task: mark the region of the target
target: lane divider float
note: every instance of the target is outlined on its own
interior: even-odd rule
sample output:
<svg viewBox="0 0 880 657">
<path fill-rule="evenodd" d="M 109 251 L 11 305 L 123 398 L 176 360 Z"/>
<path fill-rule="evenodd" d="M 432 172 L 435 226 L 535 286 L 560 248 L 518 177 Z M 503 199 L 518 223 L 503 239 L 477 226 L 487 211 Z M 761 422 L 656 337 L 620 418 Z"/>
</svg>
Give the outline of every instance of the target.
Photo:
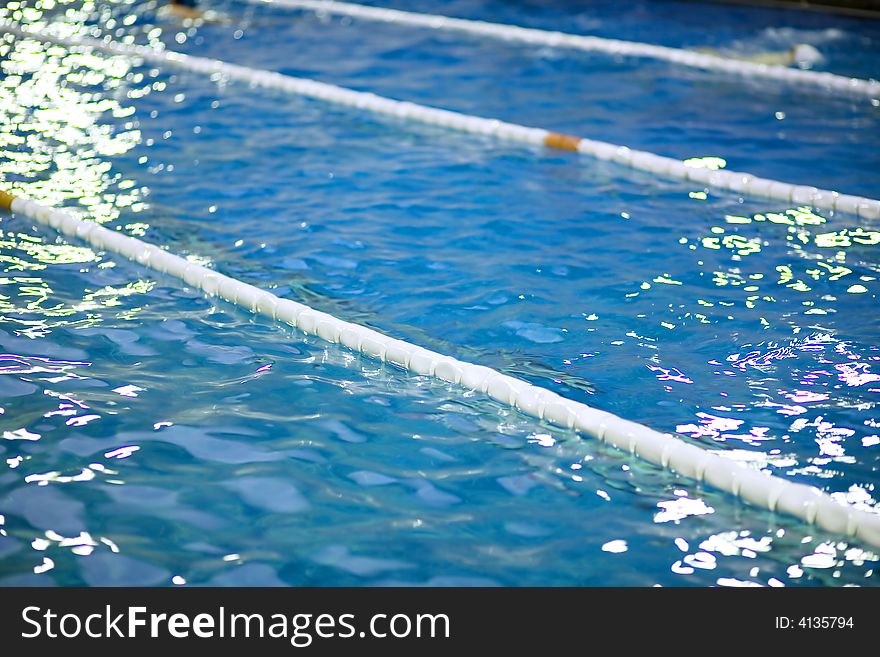
<svg viewBox="0 0 880 657">
<path fill-rule="evenodd" d="M 374 21 L 441 30 L 446 30 L 540 46 L 567 48 L 591 52 L 599 52 L 614 56 L 631 56 L 657 59 L 684 66 L 706 70 L 723 72 L 744 78 L 760 78 L 789 83 L 812 85 L 824 90 L 846 94 L 864 95 L 873 98 L 880 98 L 880 81 L 855 78 L 823 72 L 756 63 L 676 48 L 622 40 L 544 30 L 477 20 L 464 19 L 328 0 L 248 0 L 253 3 L 345 16 Z"/>
<path fill-rule="evenodd" d="M 27 29 L 11 22 L 1 22 L 0 31 L 64 46 L 92 48 L 113 55 L 137 58 L 145 61 L 245 82 L 253 86 L 271 89 L 411 121 L 538 146 L 577 152 L 601 160 L 610 161 L 659 176 L 682 180 L 743 195 L 773 199 L 796 205 L 809 205 L 816 209 L 846 212 L 868 219 L 880 219 L 880 200 L 757 177 L 747 173 L 690 166 L 680 160 L 605 142 L 520 125 L 397 100 L 313 80 L 285 75 L 277 72 L 251 68 L 219 60 L 138 45 L 121 43 L 106 38 L 102 40 L 76 36 L 66 36 Z"/>
<path fill-rule="evenodd" d="M 51 227 L 65 236 L 82 240 L 98 250 L 116 253 L 144 266 L 179 279 L 189 285 L 249 311 L 287 324 L 298 330 L 410 372 L 480 392 L 527 415 L 594 438 L 680 475 L 730 493 L 753 505 L 772 511 L 792 515 L 834 534 L 850 537 L 880 549 L 880 515 L 841 504 L 819 489 L 755 470 L 724 456 L 612 414 L 563 397 L 551 391 L 485 366 L 464 362 L 341 319 L 198 265 L 159 247 L 57 209 L 53 209 L 5 191 L 0 191 L 0 208 Z"/>
</svg>

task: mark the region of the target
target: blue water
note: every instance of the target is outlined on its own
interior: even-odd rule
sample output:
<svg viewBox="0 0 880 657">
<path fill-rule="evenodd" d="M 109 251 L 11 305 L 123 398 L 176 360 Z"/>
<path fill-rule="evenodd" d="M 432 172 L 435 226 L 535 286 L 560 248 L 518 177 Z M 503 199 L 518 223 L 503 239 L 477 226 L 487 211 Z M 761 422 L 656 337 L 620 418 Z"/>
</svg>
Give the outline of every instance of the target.
<svg viewBox="0 0 880 657">
<path fill-rule="evenodd" d="M 614 165 L 391 120 L 188 73 L 10 39 L 3 44 L 0 89 L 4 183 L 42 202 L 75 210 L 280 294 L 442 352 L 491 366 L 789 478 L 822 487 L 843 502 L 878 511 L 880 325 L 877 320 L 878 227 L 849 215 L 808 211 L 652 178 Z M 0 584 L 291 585 L 815 585 L 876 584 L 878 554 L 783 516 L 775 516 L 457 388 L 401 372 L 257 318 L 146 269 L 68 241 L 17 216 L 1 218 L 0 453 Z M 102 26 L 107 34 L 453 109 L 579 134 L 679 157 L 722 156 L 733 170 L 878 197 L 880 117 L 869 98 L 846 98 L 651 62 L 477 40 L 468 37 L 232 3 L 214 5 L 230 22 L 186 28 L 156 16 L 154 5 L 75 1 L 17 18 Z M 685 3 L 512 3 L 465 1 L 401 3 L 399 7 L 688 47 L 710 46 L 744 54 L 811 42 L 827 57 L 817 68 L 866 77 L 878 74 L 880 24 L 824 15 Z"/>
</svg>

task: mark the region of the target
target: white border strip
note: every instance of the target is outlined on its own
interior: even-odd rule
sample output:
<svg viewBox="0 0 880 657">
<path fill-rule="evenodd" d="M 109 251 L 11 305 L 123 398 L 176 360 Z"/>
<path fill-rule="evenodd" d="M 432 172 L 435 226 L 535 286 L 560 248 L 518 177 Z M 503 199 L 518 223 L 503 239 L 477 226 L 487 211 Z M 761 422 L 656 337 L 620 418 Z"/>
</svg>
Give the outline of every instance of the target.
<svg viewBox="0 0 880 657">
<path fill-rule="evenodd" d="M 684 476 L 728 492 L 758 507 L 795 516 L 832 533 L 852 537 L 880 549 L 880 515 L 842 505 L 818 489 L 754 470 L 730 459 L 614 415 L 562 397 L 553 392 L 487 367 L 464 362 L 340 319 L 291 300 L 280 298 L 271 293 L 191 262 L 151 244 L 61 211 L 0 191 L 0 205 L 69 236 L 85 241 L 98 250 L 111 251 L 152 269 L 181 279 L 187 284 L 245 309 L 288 324 L 296 329 L 423 376 L 429 376 L 483 393 L 503 404 L 513 406 L 528 415 L 596 438 L 614 447 Z"/>
<path fill-rule="evenodd" d="M 327 0 L 247 0 L 256 4 L 265 4 L 403 25 L 462 32 L 475 35 L 550 47 L 559 47 L 617 55 L 644 57 L 662 60 L 684 66 L 727 73 L 746 78 L 762 78 L 791 83 L 806 83 L 829 91 L 853 94 L 862 94 L 873 98 L 880 97 L 880 81 L 846 77 L 830 73 L 754 63 L 681 49 L 636 42 L 528 28 L 518 26 L 420 13 Z"/>
<path fill-rule="evenodd" d="M 547 146 L 575 151 L 602 160 L 611 161 L 659 176 L 684 180 L 749 196 L 769 198 L 796 205 L 809 205 L 817 209 L 832 210 L 854 214 L 867 219 L 880 219 L 880 200 L 761 178 L 745 173 L 689 167 L 679 160 L 604 142 L 553 133 L 544 129 L 533 128 L 392 99 L 365 92 L 361 92 L 309 79 L 289 76 L 267 70 L 255 69 L 218 60 L 137 45 L 124 44 L 107 39 L 103 40 L 72 36 L 63 36 L 28 30 L 12 23 L 0 23 L 0 31 L 70 47 L 89 47 L 114 55 L 134 57 L 147 61 L 246 82 L 254 86 L 272 89 L 412 121 L 539 146 Z"/>
</svg>

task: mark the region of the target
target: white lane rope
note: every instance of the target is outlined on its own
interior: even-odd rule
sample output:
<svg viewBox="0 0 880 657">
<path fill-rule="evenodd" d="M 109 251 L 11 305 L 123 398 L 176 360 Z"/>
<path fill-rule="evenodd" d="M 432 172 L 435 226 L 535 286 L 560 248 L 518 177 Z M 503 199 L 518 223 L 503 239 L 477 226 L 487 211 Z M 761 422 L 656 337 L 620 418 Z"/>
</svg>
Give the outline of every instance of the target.
<svg viewBox="0 0 880 657">
<path fill-rule="evenodd" d="M 328 0 L 249 0 L 249 2 L 350 17 L 368 20 L 440 30 L 447 30 L 534 45 L 565 48 L 604 53 L 613 56 L 631 56 L 657 59 L 683 66 L 726 73 L 745 78 L 761 78 L 788 83 L 807 84 L 832 92 L 880 97 L 880 81 L 855 78 L 829 73 L 756 63 L 681 49 L 637 42 L 529 28 L 519 26 L 420 13 Z"/>
<path fill-rule="evenodd" d="M 683 180 L 744 195 L 774 199 L 796 205 L 809 205 L 817 209 L 845 212 L 869 219 L 880 219 L 880 200 L 768 179 L 728 170 L 712 170 L 690 166 L 679 160 L 622 146 L 520 125 L 392 99 L 308 79 L 289 76 L 272 71 L 251 68 L 218 60 L 143 46 L 76 36 L 65 36 L 25 29 L 15 23 L 0 23 L 0 31 L 64 46 L 93 48 L 112 55 L 125 56 L 207 74 L 215 77 L 243 81 L 255 87 L 267 88 L 407 120 L 533 145 L 573 151 L 602 160 L 611 161 L 658 176 Z"/>
<path fill-rule="evenodd" d="M 487 367 L 464 362 L 341 319 L 211 270 L 141 240 L 0 190 L 0 207 L 56 229 L 64 235 L 84 241 L 100 251 L 110 251 L 156 271 L 176 277 L 189 285 L 247 310 L 287 324 L 299 330 L 416 374 L 431 377 L 480 392 L 535 418 L 594 437 L 614 447 L 684 476 L 726 491 L 758 507 L 795 516 L 832 533 L 851 537 L 880 549 L 880 515 L 842 505 L 819 489 L 780 478 L 745 466 L 722 455 L 684 442 L 680 439 L 561 396 L 553 392 Z"/>
</svg>

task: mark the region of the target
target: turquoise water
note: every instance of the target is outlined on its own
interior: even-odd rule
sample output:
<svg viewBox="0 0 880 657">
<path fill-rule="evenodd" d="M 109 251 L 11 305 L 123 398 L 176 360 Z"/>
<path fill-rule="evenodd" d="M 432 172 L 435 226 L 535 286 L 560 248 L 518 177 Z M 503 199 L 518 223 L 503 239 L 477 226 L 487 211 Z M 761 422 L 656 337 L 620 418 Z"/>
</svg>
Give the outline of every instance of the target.
<svg viewBox="0 0 880 657">
<path fill-rule="evenodd" d="M 660 180 L 607 163 L 419 126 L 181 72 L 9 38 L 3 44 L 0 89 L 4 184 L 45 203 L 75 210 L 279 294 L 442 352 L 491 366 L 789 478 L 819 486 L 849 504 L 877 510 L 880 330 L 877 320 L 878 227 L 846 214 L 820 213 Z M 879 555 L 783 516 L 774 516 L 482 398 L 354 355 L 185 288 L 179 282 L 69 241 L 16 216 L 0 218 L 2 279 L 0 458 L 0 584 L 267 585 L 873 585 Z M 214 5 L 230 22 L 186 28 L 157 16 L 151 3 L 76 3 L 33 6 L 16 20 L 101 25 L 99 32 L 443 107 L 612 141 L 677 157 L 723 157 L 731 169 L 877 197 L 880 180 L 878 110 L 875 103 L 636 60 L 476 40 L 468 37 L 232 3 Z M 419 10 L 689 47 L 710 46 L 744 54 L 811 42 L 827 57 L 818 68 L 867 77 L 878 74 L 879 24 L 818 15 L 679 3 L 637 3 L 625 14 L 613 4 L 461 2 L 399 4 Z"/>
</svg>

